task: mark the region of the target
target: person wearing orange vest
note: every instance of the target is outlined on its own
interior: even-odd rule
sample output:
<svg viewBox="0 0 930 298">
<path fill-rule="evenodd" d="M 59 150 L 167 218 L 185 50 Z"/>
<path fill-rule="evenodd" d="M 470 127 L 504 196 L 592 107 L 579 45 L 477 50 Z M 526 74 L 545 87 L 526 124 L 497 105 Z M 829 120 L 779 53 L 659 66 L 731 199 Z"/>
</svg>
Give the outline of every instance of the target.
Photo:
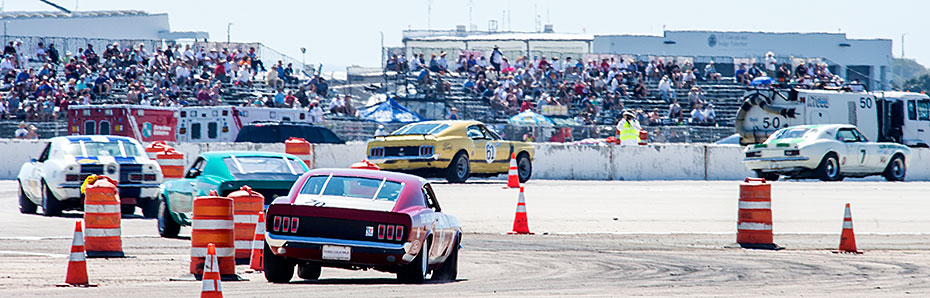
<svg viewBox="0 0 930 298">
<path fill-rule="evenodd" d="M 618 137 L 620 141 L 620 145 L 636 145 L 640 142 L 639 133 L 642 129 L 635 117 L 631 112 L 624 112 L 622 118 L 617 125 Z"/>
</svg>

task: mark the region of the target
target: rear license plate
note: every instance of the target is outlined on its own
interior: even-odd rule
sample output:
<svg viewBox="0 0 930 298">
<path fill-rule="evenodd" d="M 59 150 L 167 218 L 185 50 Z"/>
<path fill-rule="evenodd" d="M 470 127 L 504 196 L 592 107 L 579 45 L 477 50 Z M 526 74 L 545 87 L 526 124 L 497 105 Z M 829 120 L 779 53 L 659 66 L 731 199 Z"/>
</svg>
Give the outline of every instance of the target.
<svg viewBox="0 0 930 298">
<path fill-rule="evenodd" d="M 327 260 L 334 260 L 349 261 L 351 257 L 351 247 L 341 246 L 327 245 L 323 245 L 322 250 L 322 259 Z"/>
</svg>

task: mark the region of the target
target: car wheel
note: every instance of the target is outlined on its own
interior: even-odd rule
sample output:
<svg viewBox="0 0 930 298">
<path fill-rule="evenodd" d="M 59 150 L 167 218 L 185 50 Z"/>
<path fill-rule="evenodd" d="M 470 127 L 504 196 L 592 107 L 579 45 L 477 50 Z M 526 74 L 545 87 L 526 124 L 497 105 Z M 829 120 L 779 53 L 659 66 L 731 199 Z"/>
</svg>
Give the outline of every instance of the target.
<svg viewBox="0 0 930 298">
<path fill-rule="evenodd" d="M 144 218 L 156 218 L 158 214 L 159 207 L 159 200 L 152 198 L 142 199 L 138 206 L 142 209 L 141 210 Z"/>
<path fill-rule="evenodd" d="M 62 213 L 62 203 L 52 193 L 50 189 L 44 181 L 42 183 L 42 198 L 43 216 L 60 216 Z"/>
<path fill-rule="evenodd" d="M 428 255 L 429 249 L 428 245 L 421 245 L 421 251 L 413 261 L 401 268 L 397 273 L 397 279 L 403 283 L 416 284 L 420 284 L 424 282 L 428 273 Z"/>
<path fill-rule="evenodd" d="M 283 257 L 273 254 L 267 243 L 264 246 L 263 261 L 264 276 L 268 282 L 277 283 L 288 283 L 294 275 L 294 270 L 295 264 Z"/>
<path fill-rule="evenodd" d="M 172 218 L 169 212 L 165 199 L 162 197 L 163 199 L 157 200 L 158 204 L 157 213 L 157 223 L 159 235 L 166 238 L 176 238 L 178 235 L 180 229 L 180 225 Z"/>
<path fill-rule="evenodd" d="M 298 277 L 307 280 L 316 280 L 320 278 L 321 272 L 321 266 L 318 264 L 305 263 L 301 264 L 298 264 L 297 273 Z"/>
<path fill-rule="evenodd" d="M 756 174 L 758 178 L 761 178 L 766 180 L 767 181 L 776 181 L 780 178 L 780 174 L 776 173 L 769 173 L 763 172 L 760 170 L 755 170 Z"/>
<path fill-rule="evenodd" d="M 837 181 L 842 180 L 842 176 L 840 170 L 840 166 L 837 157 L 835 153 L 828 153 L 822 160 L 820 164 L 815 171 L 815 175 L 822 181 Z"/>
<path fill-rule="evenodd" d="M 469 162 L 468 158 L 464 152 L 458 152 L 455 156 L 450 163 L 446 170 L 446 178 L 448 182 L 455 183 L 461 183 L 465 182 L 468 178 L 470 174 L 470 169 Z"/>
<path fill-rule="evenodd" d="M 520 154 L 517 158 L 518 177 L 520 182 L 524 183 L 530 179 L 532 174 L 532 163 L 530 159 L 528 154 L 524 152 Z"/>
<path fill-rule="evenodd" d="M 459 250 L 460 239 L 453 244 L 452 251 L 440 268 L 434 270 L 431 280 L 441 281 L 448 282 L 455 281 L 457 277 L 457 262 Z"/>
<path fill-rule="evenodd" d="M 27 197 L 23 189 L 21 182 L 19 184 L 18 192 L 20 208 L 21 213 L 26 214 L 36 214 L 38 206 Z"/>
<path fill-rule="evenodd" d="M 130 215 L 134 214 L 136 205 L 122 204 L 120 207 L 122 216 L 123 215 Z"/>
<path fill-rule="evenodd" d="M 905 161 L 903 157 L 899 155 L 895 155 L 889 163 L 884 171 L 883 175 L 887 181 L 904 181 L 906 174 L 906 166 Z"/>
</svg>

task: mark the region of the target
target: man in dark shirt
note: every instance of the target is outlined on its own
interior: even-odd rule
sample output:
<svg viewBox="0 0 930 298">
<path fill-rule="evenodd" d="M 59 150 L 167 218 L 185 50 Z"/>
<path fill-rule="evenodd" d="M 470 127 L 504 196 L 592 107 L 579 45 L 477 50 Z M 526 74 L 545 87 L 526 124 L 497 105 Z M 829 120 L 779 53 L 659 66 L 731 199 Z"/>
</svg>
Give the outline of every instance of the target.
<svg viewBox="0 0 930 298">
<path fill-rule="evenodd" d="M 54 64 L 57 65 L 60 63 L 60 54 L 53 44 L 49 44 L 49 46 L 46 52 L 48 56 L 49 62 Z"/>
<path fill-rule="evenodd" d="M 16 50 L 14 46 L 14 41 L 10 41 L 8 45 L 6 46 L 5 46 L 3 54 L 6 55 L 11 55 L 16 56 Z"/>
</svg>

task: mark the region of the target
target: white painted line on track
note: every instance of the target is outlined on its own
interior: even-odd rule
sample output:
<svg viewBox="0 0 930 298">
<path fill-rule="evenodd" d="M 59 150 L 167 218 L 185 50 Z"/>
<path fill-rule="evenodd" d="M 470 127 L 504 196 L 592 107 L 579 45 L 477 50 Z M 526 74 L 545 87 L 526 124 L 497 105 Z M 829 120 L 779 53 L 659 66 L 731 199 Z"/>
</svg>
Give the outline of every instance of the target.
<svg viewBox="0 0 930 298">
<path fill-rule="evenodd" d="M 33 252 L 11 251 L 0 251 L 0 255 L 13 255 L 36 256 L 48 257 L 59 258 L 66 258 L 70 256 L 67 254 L 55 254 L 43 253 Z"/>
</svg>

